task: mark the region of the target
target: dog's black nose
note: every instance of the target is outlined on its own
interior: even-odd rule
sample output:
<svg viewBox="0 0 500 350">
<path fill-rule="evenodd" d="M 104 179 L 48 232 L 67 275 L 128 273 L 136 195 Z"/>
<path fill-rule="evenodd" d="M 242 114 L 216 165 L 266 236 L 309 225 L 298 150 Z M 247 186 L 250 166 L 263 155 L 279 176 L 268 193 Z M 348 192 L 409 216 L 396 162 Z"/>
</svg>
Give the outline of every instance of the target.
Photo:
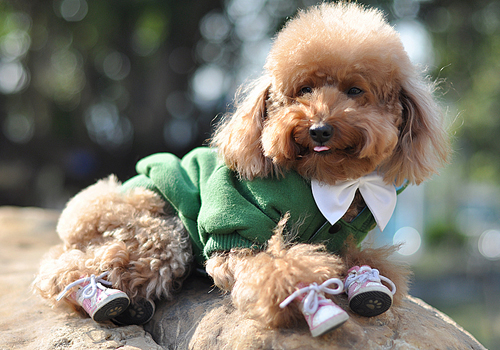
<svg viewBox="0 0 500 350">
<path fill-rule="evenodd" d="M 333 128 L 331 125 L 327 124 L 317 124 L 310 127 L 309 132 L 310 135 L 313 140 L 319 143 L 323 143 L 326 142 L 332 137 L 333 133 Z"/>
</svg>

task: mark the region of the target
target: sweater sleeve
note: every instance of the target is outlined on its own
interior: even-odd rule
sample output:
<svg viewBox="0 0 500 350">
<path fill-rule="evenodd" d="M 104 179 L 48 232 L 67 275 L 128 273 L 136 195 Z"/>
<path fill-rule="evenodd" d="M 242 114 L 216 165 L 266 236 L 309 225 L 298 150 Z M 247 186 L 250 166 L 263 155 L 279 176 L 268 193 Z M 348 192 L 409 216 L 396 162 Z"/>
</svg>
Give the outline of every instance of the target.
<svg viewBox="0 0 500 350">
<path fill-rule="evenodd" d="M 176 205 L 180 214 L 187 216 L 192 204 L 183 203 L 191 192 L 196 192 L 197 199 L 196 206 L 196 227 L 188 227 L 193 242 L 203 249 L 203 259 L 209 258 L 213 252 L 230 250 L 235 247 L 262 248 L 272 235 L 277 223 L 284 214 L 290 212 L 293 219 L 302 221 L 301 227 L 319 226 L 323 219 L 316 207 L 309 186 L 302 177 L 295 173 L 290 173 L 280 179 L 272 178 L 257 178 L 250 181 L 240 179 L 237 174 L 227 167 L 214 150 L 209 148 L 198 148 L 187 154 L 180 163 L 180 168 L 175 173 L 184 177 L 181 183 L 175 182 L 162 184 L 164 196 L 173 202 L 182 202 Z M 177 186 L 186 187 L 185 183 L 191 184 L 189 189 L 180 190 Z"/>
<path fill-rule="evenodd" d="M 180 159 L 174 155 L 167 153 L 161 153 L 152 155 L 141 160 L 137 163 L 136 168 L 138 175 L 125 182 L 122 186 L 124 190 L 135 187 L 143 187 L 154 191 L 160 194 L 170 204 L 184 224 L 191 237 L 193 249 L 195 256 L 202 254 L 203 246 L 197 237 L 197 219 L 200 208 L 200 198 L 199 189 L 182 166 Z"/>
<path fill-rule="evenodd" d="M 305 240 L 323 224 L 324 219 L 314 203 L 309 184 L 297 174 L 292 172 L 279 179 L 267 178 L 257 178 L 250 181 L 242 180 L 221 161 L 214 150 L 209 148 L 199 148 L 190 152 L 181 160 L 173 155 L 164 153 L 150 156 L 140 161 L 137 165 L 138 176 L 128 181 L 125 185 L 129 184 L 153 189 L 162 195 L 175 209 L 189 232 L 193 245 L 193 252 L 198 262 L 202 263 L 206 259 L 210 257 L 213 252 L 230 250 L 235 247 L 262 247 L 272 235 L 273 230 L 280 219 L 288 211 L 291 215 L 290 226 L 300 222 L 301 240 Z"/>
<path fill-rule="evenodd" d="M 181 159 L 169 153 L 161 153 L 148 156 L 137 163 L 136 169 L 139 174 L 123 184 L 124 188 L 139 186 L 153 190 L 158 193 L 171 204 L 184 224 L 191 238 L 195 258 L 201 263 L 210 256 L 213 251 L 220 250 L 227 250 L 235 246 L 244 247 L 250 247 L 255 243 L 240 235 L 239 228 L 244 231 L 256 222 L 242 223 L 241 213 L 245 217 L 255 217 L 249 212 L 257 210 L 247 204 L 245 199 L 234 189 L 227 188 L 235 178 L 234 174 L 218 160 L 217 154 L 210 148 L 200 148 L 192 151 Z M 243 213 L 236 208 L 243 208 Z"/>
<path fill-rule="evenodd" d="M 263 232 L 271 232 L 276 223 L 270 218 L 263 214 L 261 210 L 250 202 L 248 197 L 239 189 L 241 182 L 237 176 L 220 160 L 214 150 L 209 148 L 200 148 L 186 155 L 181 162 L 183 168 L 199 190 L 200 205 L 197 220 L 197 230 L 190 231 L 192 239 L 200 244 L 203 249 L 203 260 L 208 259 L 214 251 L 226 251 L 236 247 L 251 247 L 257 244 L 265 243 L 268 237 L 262 237 Z M 256 237 L 255 231 L 260 232 Z"/>
</svg>

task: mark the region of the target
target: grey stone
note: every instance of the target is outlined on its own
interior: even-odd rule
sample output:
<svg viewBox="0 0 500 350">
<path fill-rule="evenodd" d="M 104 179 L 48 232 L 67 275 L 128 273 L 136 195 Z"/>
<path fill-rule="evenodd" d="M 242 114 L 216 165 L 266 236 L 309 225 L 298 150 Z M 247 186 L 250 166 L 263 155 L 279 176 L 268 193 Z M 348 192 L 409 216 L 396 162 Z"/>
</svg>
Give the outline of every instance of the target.
<svg viewBox="0 0 500 350">
<path fill-rule="evenodd" d="M 100 324 L 76 314 L 64 306 L 52 309 L 30 291 L 30 286 L 42 255 L 53 245 L 59 242 L 54 229 L 59 212 L 32 208 L 0 207 L 0 260 L 2 267 L 0 278 L 0 350 L 13 349 L 41 350 L 58 349 L 76 350 L 97 349 L 143 350 L 178 349 L 204 350 L 235 349 L 443 349 L 485 349 L 475 339 L 446 316 L 418 299 L 410 297 L 406 298 L 400 307 L 394 307 L 384 314 L 373 318 L 365 318 L 351 314 L 348 322 L 341 327 L 319 338 L 312 338 L 305 323 L 296 328 L 273 330 L 267 329 L 257 322 L 246 318 L 232 306 L 230 295 L 224 295 L 214 287 L 209 279 L 198 276 L 190 277 L 175 300 L 159 302 L 154 319 L 143 328 L 138 326 L 118 327 L 109 322 Z M 336 299 L 341 307 L 347 309 L 345 297 Z"/>
<path fill-rule="evenodd" d="M 337 297 L 336 302 L 350 313 L 350 318 L 346 323 L 337 329 L 318 338 L 311 337 L 306 322 L 296 328 L 275 330 L 267 329 L 257 322 L 246 318 L 232 306 L 230 295 L 223 295 L 211 285 L 210 279 L 193 277 L 186 281 L 181 293 L 174 301 L 158 303 L 154 319 L 144 327 L 151 333 L 156 342 L 168 349 L 189 349 L 193 350 L 230 349 L 360 349 L 485 349 L 480 343 L 448 317 L 425 303 L 421 300 L 410 296 L 405 298 L 401 306 L 392 308 L 380 316 L 369 318 L 359 316 L 350 312 L 345 297 Z"/>
</svg>

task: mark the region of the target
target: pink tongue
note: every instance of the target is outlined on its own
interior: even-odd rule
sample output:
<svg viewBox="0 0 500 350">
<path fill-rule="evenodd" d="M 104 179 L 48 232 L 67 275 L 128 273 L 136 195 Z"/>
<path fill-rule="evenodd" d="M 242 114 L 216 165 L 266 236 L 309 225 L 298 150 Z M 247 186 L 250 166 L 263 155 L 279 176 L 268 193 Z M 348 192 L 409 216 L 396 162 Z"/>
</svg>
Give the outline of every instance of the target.
<svg viewBox="0 0 500 350">
<path fill-rule="evenodd" d="M 319 152 L 328 151 L 330 148 L 326 146 L 316 146 L 315 148 L 314 146 L 314 151 Z"/>
</svg>

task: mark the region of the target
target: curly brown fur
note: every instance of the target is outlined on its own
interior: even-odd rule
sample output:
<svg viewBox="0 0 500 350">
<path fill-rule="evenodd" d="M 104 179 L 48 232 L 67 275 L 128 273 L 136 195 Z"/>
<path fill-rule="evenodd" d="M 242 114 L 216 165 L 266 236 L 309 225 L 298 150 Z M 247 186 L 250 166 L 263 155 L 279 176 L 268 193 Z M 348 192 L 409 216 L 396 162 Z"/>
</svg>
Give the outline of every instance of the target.
<svg viewBox="0 0 500 350">
<path fill-rule="evenodd" d="M 293 169 L 306 178 L 333 184 L 340 180 L 355 179 L 376 171 L 383 175 L 386 182 L 400 185 L 404 180 L 417 185 L 431 176 L 446 162 L 449 151 L 449 139 L 445 130 L 441 111 L 433 98 L 433 84 L 424 79 L 410 61 L 395 30 L 387 24 L 380 12 L 366 9 L 354 3 L 324 4 L 299 12 L 277 36 L 267 59 L 263 76 L 239 95 L 235 113 L 227 115 L 215 132 L 212 142 L 228 165 L 244 178 L 279 176 L 285 169 Z M 216 282 L 226 279 L 221 285 L 225 288 L 234 284 L 233 292 L 235 303 L 270 325 L 280 324 L 283 313 L 271 301 L 268 313 L 261 307 L 266 303 L 258 296 L 249 295 L 253 287 L 258 295 L 262 290 L 257 283 L 275 283 L 276 294 L 285 283 L 287 294 L 296 285 L 280 282 L 289 274 L 279 269 L 281 261 L 285 267 L 294 260 L 292 250 L 282 249 L 283 261 L 268 252 L 245 256 L 241 261 L 235 262 L 241 252 L 232 252 L 226 257 L 217 257 L 218 272 L 225 271 L 226 275 L 216 273 Z M 360 250 L 351 242 L 343 253 L 343 264 L 350 267 L 365 264 L 376 268 L 396 284 L 398 291 L 394 298 L 396 305 L 408 291 L 409 268 L 390 261 L 389 257 L 398 247 Z M 366 206 L 359 192 L 343 219 L 349 222 Z M 315 127 L 331 127 L 331 135 L 325 140 L 314 139 L 311 132 Z M 307 276 L 313 263 L 306 259 L 301 262 Z M 269 247 L 280 246 L 276 235 Z M 328 151 L 315 151 L 320 145 Z M 317 247 L 309 247 L 316 255 Z M 278 280 L 268 277 L 272 273 Z"/>
<path fill-rule="evenodd" d="M 260 252 L 256 252 L 249 249 L 233 249 L 229 254 L 213 256 L 207 263 L 207 271 L 213 278 L 216 285 L 222 289 L 231 292 L 232 299 L 235 306 L 249 317 L 260 321 L 270 327 L 291 327 L 304 317 L 296 305 L 282 309 L 278 306 L 281 302 L 294 292 L 299 283 L 310 284 L 314 282 L 321 283 L 332 277 L 344 275 L 347 270 L 345 265 L 340 258 L 327 252 L 322 245 L 302 244 L 294 244 L 286 243 L 283 238 L 283 232 L 287 218 L 286 216 L 279 224 L 273 237 L 269 240 L 267 250 Z"/>
<path fill-rule="evenodd" d="M 132 301 L 143 298 L 151 299 L 171 296 L 173 290 L 177 288 L 188 271 L 188 267 L 192 257 L 188 235 L 178 217 L 164 212 L 165 202 L 154 192 L 144 189 L 135 189 L 126 193 L 120 193 L 120 183 L 113 177 L 102 180 L 82 191 L 69 201 L 58 222 L 57 231 L 63 243 L 50 251 L 42 260 L 40 270 L 34 282 L 34 288 L 42 296 L 53 302 L 56 296 L 70 283 L 82 277 L 92 274 L 98 275 L 105 271 L 109 271 L 107 278 L 112 283 L 114 288 L 125 290 Z"/>
<path fill-rule="evenodd" d="M 237 99 L 236 111 L 226 116 L 215 132 L 212 142 L 228 165 L 244 178 L 250 179 L 279 174 L 285 169 L 294 169 L 306 178 L 319 180 L 331 184 L 337 181 L 363 176 L 376 170 L 383 174 L 387 183 L 401 184 L 405 179 L 412 183 L 418 184 L 436 172 L 446 161 L 449 150 L 449 140 L 443 125 L 442 114 L 432 96 L 433 85 L 422 78 L 404 50 L 398 34 L 384 19 L 381 12 L 352 3 L 324 4 L 300 12 L 295 18 L 288 22 L 276 38 L 266 62 L 264 74 Z M 332 127 L 332 137 L 321 142 L 311 138 L 310 131 L 313 126 L 328 125 Z M 315 152 L 315 146 L 329 147 L 327 152 Z M 353 87 L 359 89 L 360 93 L 349 93 Z"/>
<path fill-rule="evenodd" d="M 359 178 L 375 171 L 382 175 L 387 184 L 420 183 L 431 176 L 447 161 L 449 142 L 440 110 L 432 97 L 433 84 L 425 80 L 410 61 L 398 35 L 377 10 L 366 9 L 355 3 L 322 3 L 300 12 L 277 36 L 267 59 L 263 75 L 238 93 L 235 113 L 227 114 L 216 130 L 211 142 L 225 162 L 242 179 L 281 177 L 289 170 L 294 170 L 308 180 L 314 179 L 332 185 L 342 180 Z M 108 279 L 134 299 L 168 297 L 186 274 L 191 254 L 187 235 L 178 218 L 165 212 L 165 202 L 155 193 L 142 188 L 123 193 L 114 177 L 87 188 L 69 202 L 60 219 L 57 230 L 63 242 L 45 257 L 34 285 L 41 295 L 52 300 L 66 285 L 83 276 L 109 271 Z M 301 317 L 296 305 L 281 310 L 278 305 L 302 283 L 321 283 L 330 278 L 344 276 L 349 266 L 368 264 L 396 283 L 398 291 L 395 296 L 396 305 L 408 290 L 409 269 L 390 261 L 389 257 L 396 247 L 360 250 L 350 242 L 341 256 L 331 255 L 321 245 L 291 244 L 283 240 L 284 220 L 263 252 L 237 248 L 213 256 L 207 261 L 206 268 L 218 287 L 231 293 L 235 305 L 248 315 L 272 327 L 291 326 Z M 350 222 L 366 206 L 361 195 L 357 193 L 354 201 L 343 219 Z M 328 131 L 317 136 L 318 127 Z"/>
</svg>

